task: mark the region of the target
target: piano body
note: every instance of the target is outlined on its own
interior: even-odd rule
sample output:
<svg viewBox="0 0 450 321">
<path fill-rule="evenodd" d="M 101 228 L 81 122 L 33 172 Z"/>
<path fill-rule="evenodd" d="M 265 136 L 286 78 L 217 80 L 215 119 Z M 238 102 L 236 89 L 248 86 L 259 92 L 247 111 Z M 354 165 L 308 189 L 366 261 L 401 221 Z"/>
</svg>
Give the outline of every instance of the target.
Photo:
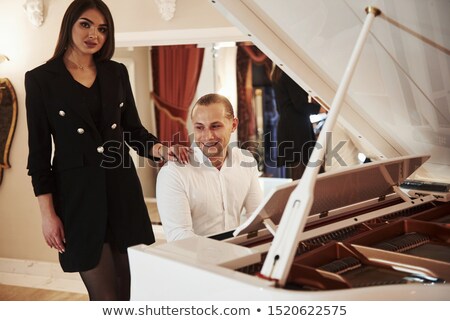
<svg viewBox="0 0 450 321">
<path fill-rule="evenodd" d="M 382 12 L 373 21 L 350 84 L 343 100 L 337 120 L 354 143 L 373 162 L 352 166 L 345 166 L 315 176 L 310 207 L 304 212 L 297 209 L 297 201 L 288 209 L 305 178 L 274 188 L 248 220 L 234 231 L 208 237 L 198 237 L 152 246 L 139 245 L 129 248 L 133 300 L 450 300 L 450 99 L 450 22 L 447 17 L 450 10 L 450 2 L 435 0 L 426 1 L 416 0 L 301 0 L 280 2 L 269 0 L 213 0 L 213 4 L 255 44 L 307 91 L 328 105 L 333 101 L 359 33 L 365 23 L 367 6 L 375 6 Z M 328 143 L 334 147 L 338 142 Z"/>
</svg>

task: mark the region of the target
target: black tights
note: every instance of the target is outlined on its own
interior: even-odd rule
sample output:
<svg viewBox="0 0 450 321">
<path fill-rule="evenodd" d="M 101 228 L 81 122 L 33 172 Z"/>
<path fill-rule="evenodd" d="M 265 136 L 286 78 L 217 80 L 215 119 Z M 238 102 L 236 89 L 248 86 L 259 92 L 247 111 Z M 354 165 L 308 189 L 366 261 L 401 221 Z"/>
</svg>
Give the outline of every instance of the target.
<svg viewBox="0 0 450 321">
<path fill-rule="evenodd" d="M 121 253 L 109 244 L 104 243 L 99 263 L 96 267 L 88 271 L 80 272 L 81 277 L 88 291 L 90 301 L 114 301 L 118 300 L 127 301 L 130 299 L 130 273 L 128 257 L 128 253 Z"/>
</svg>

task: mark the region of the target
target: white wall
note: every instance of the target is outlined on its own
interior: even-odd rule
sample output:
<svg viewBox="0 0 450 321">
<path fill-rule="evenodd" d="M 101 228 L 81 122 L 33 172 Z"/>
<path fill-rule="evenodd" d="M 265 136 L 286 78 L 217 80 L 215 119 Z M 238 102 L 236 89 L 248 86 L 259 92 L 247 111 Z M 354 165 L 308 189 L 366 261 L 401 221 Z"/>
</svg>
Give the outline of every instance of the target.
<svg viewBox="0 0 450 321">
<path fill-rule="evenodd" d="M 45 62 L 52 54 L 58 34 L 62 16 L 71 0 L 44 0 L 46 15 L 44 24 L 38 28 L 32 26 L 28 21 L 22 7 L 25 1 L 11 0 L 0 0 L 0 53 L 7 55 L 11 61 L 0 64 L 0 77 L 9 79 L 14 86 L 18 100 L 18 120 L 9 158 L 12 168 L 5 170 L 2 184 L 0 186 L 0 257 L 9 258 L 57 262 L 57 254 L 46 246 L 41 235 L 41 222 L 37 202 L 32 191 L 31 182 L 26 172 L 27 153 L 27 130 L 25 108 L 24 73 L 29 70 Z M 141 34 L 153 34 L 157 31 L 165 35 L 173 34 L 174 30 L 181 34 L 191 30 L 194 34 L 208 34 L 208 30 L 222 30 L 236 34 L 228 23 L 212 6 L 208 0 L 178 0 L 175 16 L 171 21 L 164 21 L 160 18 L 153 0 L 106 0 L 115 18 L 117 37 L 122 39 L 121 46 L 124 46 L 124 35 L 137 40 Z M 151 124 L 149 111 L 143 109 L 148 107 L 148 82 L 139 78 L 136 81 L 136 98 L 143 123 Z M 148 177 L 149 171 L 139 171 L 146 196 L 151 196 L 152 190 L 151 181 Z M 145 60 L 146 53 L 139 51 L 125 55 L 135 57 L 137 68 L 147 68 Z M 142 42 L 152 43 L 152 38 Z M 124 55 L 122 50 L 117 56 Z M 155 132 L 150 126 L 149 131 Z M 136 38 L 132 35 L 137 34 Z"/>
</svg>

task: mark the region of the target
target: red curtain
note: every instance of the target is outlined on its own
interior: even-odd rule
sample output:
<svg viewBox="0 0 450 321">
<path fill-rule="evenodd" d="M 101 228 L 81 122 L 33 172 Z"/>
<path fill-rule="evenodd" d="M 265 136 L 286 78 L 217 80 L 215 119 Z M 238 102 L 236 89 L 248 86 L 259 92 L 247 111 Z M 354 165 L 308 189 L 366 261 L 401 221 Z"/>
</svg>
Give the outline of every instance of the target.
<svg viewBox="0 0 450 321">
<path fill-rule="evenodd" d="M 203 62 L 204 48 L 197 48 L 196 45 L 178 45 L 174 46 L 161 46 L 153 47 L 151 54 L 152 58 L 153 86 L 154 90 L 151 94 L 156 106 L 156 116 L 158 131 L 158 138 L 163 142 L 170 144 L 178 144 L 189 145 L 189 141 L 186 123 L 190 106 L 194 98 Z"/>
<path fill-rule="evenodd" d="M 236 61 L 237 77 L 238 103 L 238 116 L 239 120 L 238 133 L 238 140 L 240 143 L 242 148 L 251 149 L 257 133 L 255 111 L 252 104 L 253 91 L 252 76 L 252 63 L 264 64 L 266 68 L 266 72 L 270 75 L 270 70 L 273 62 L 255 46 L 244 42 L 245 43 L 238 43 L 237 57 Z"/>
</svg>

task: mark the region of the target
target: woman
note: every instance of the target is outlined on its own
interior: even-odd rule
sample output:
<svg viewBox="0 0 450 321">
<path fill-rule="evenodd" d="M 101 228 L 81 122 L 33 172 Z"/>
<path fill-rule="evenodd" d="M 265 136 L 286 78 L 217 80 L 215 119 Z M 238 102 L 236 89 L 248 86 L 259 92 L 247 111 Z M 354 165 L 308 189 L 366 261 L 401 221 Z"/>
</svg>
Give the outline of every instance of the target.
<svg viewBox="0 0 450 321">
<path fill-rule="evenodd" d="M 46 63 L 25 74 L 27 118 L 29 133 L 29 150 L 28 167 L 42 216 L 42 227 L 45 240 L 50 247 L 58 250 L 61 266 L 65 272 L 79 272 L 88 291 L 90 300 L 128 300 L 130 295 L 130 275 L 127 252 L 127 247 L 141 243 L 148 244 L 154 243 L 154 237 L 136 170 L 130 157 L 128 145 L 133 147 L 141 156 L 159 159 L 178 160 L 184 163 L 188 161 L 187 148 L 165 147 L 142 126 L 136 108 L 125 66 L 110 60 L 114 51 L 114 23 L 108 7 L 100 0 L 75 0 L 70 5 L 63 18 L 58 41 L 53 57 Z"/>
</svg>

